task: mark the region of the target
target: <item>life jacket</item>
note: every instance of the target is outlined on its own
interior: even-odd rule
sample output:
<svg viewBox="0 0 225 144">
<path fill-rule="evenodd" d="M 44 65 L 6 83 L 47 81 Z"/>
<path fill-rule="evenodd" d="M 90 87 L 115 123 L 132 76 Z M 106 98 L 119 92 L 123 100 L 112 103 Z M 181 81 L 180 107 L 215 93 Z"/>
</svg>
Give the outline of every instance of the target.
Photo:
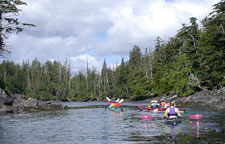
<svg viewBox="0 0 225 144">
<path fill-rule="evenodd" d="M 153 108 L 157 108 L 157 104 L 156 103 L 152 103 L 154 104 L 151 104 L 152 109 Z"/>
<path fill-rule="evenodd" d="M 120 108 L 121 106 L 121 104 L 117 102 L 116 101 L 115 106 L 116 108 Z"/>
<path fill-rule="evenodd" d="M 175 110 L 175 107 L 170 107 L 169 110 L 168 116 L 177 116 L 177 114 Z"/>
<path fill-rule="evenodd" d="M 165 102 L 161 102 L 161 106 L 163 109 L 165 105 L 167 103 Z"/>
<path fill-rule="evenodd" d="M 111 107 L 115 107 L 116 105 L 117 104 L 113 103 L 112 102 Z"/>
</svg>

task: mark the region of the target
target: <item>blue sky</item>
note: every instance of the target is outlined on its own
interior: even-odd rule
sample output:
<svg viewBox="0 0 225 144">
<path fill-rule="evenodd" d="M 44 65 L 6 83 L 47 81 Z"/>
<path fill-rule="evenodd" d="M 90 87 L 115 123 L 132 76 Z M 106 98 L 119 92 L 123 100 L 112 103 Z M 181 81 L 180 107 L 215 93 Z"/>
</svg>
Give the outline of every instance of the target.
<svg viewBox="0 0 225 144">
<path fill-rule="evenodd" d="M 212 5 L 220 1 L 218 0 L 104 0 L 67 0 L 62 3 L 62 0 L 24 0 L 29 5 L 21 7 L 22 11 L 20 12 L 19 19 L 23 22 L 33 23 L 37 26 L 33 28 L 27 28 L 24 32 L 17 35 L 13 34 L 9 36 L 8 44 L 12 52 L 10 59 L 19 63 L 25 60 L 32 60 L 36 58 L 44 63 L 48 60 L 55 60 L 63 62 L 69 61 L 73 72 L 76 72 L 86 68 L 87 58 L 90 66 L 100 70 L 105 58 L 109 67 L 120 63 L 122 58 L 128 59 L 130 51 L 134 45 L 140 46 L 144 52 L 145 48 L 153 49 L 156 37 L 159 36 L 166 41 L 170 37 L 174 36 L 181 27 L 181 23 L 189 24 L 189 18 L 193 16 L 200 20 L 209 14 L 212 10 Z"/>
</svg>

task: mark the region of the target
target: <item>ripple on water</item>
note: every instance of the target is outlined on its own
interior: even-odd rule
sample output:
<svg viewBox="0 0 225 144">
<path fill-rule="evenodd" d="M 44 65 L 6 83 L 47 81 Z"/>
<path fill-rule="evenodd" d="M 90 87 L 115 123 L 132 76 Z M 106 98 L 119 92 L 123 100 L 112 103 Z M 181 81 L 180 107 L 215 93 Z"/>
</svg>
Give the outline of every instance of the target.
<svg viewBox="0 0 225 144">
<path fill-rule="evenodd" d="M 224 141 L 224 114 L 217 112 L 212 112 L 204 111 L 188 108 L 186 112 L 183 115 L 182 123 L 175 126 L 167 125 L 162 117 L 163 117 L 163 113 L 140 112 L 140 111 L 136 109 L 137 104 L 132 105 L 130 102 L 129 107 L 124 107 L 124 112 L 116 112 L 110 111 L 104 107 L 91 108 L 73 109 L 50 112 L 43 112 L 23 114 L 11 114 L 0 117 L 0 143 L 5 143 L 9 144 L 18 143 L 28 144 L 45 143 L 64 143 L 69 144 L 80 143 L 78 144 L 95 143 L 138 143 L 183 143 L 187 141 L 191 143 L 200 142 L 207 142 L 211 141 L 218 142 Z M 199 121 L 192 121 L 189 119 L 189 115 L 199 113 L 205 116 Z M 154 118 L 151 120 L 143 120 L 139 117 L 143 115 L 149 115 Z M 88 106 L 89 103 L 79 103 L 79 106 Z M 70 105 L 77 105 L 77 103 L 70 103 Z M 89 105 L 94 105 L 94 102 Z M 100 106 L 102 103 L 98 103 Z"/>
</svg>

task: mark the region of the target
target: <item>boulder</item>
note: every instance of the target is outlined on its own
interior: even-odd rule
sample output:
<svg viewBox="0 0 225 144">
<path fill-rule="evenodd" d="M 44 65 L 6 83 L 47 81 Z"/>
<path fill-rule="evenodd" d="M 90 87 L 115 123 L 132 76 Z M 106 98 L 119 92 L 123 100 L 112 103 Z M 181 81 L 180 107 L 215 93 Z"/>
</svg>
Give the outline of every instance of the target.
<svg viewBox="0 0 225 144">
<path fill-rule="evenodd" d="M 212 91 L 204 90 L 187 97 L 181 98 L 177 98 L 179 106 L 181 106 L 183 104 L 187 104 L 191 106 L 200 106 L 210 108 L 217 110 L 225 110 L 225 94 L 223 93 L 219 93 L 215 91 Z"/>
<path fill-rule="evenodd" d="M 41 110 L 46 110 L 44 111 L 53 110 L 60 110 L 64 109 L 63 105 L 50 102 L 51 101 L 38 101 L 38 108 Z"/>
<path fill-rule="evenodd" d="M 56 110 L 60 110 L 64 109 L 63 105 L 57 103 L 53 103 L 49 101 L 44 101 L 38 100 L 34 98 L 25 99 L 25 96 L 21 94 L 15 94 L 7 95 L 3 89 L 0 89 L 0 114 L 13 113 L 20 113 L 31 112 L 35 112 L 45 110 L 43 111 Z"/>
<path fill-rule="evenodd" d="M 221 103 L 220 104 L 215 106 L 215 109 L 218 110 L 225 110 L 225 102 Z"/>
<path fill-rule="evenodd" d="M 23 102 L 24 107 L 26 108 L 27 107 L 31 107 L 38 108 L 38 100 L 33 98 L 30 98 L 26 100 Z"/>
<path fill-rule="evenodd" d="M 25 111 L 30 112 L 40 111 L 38 109 L 38 100 L 33 98 L 30 98 L 28 99 L 24 101 L 23 101 L 22 105 L 23 105 Z"/>
<path fill-rule="evenodd" d="M 0 102 L 0 114 L 5 114 L 7 111 L 7 106 L 4 104 Z"/>
<path fill-rule="evenodd" d="M 11 106 L 5 105 L 4 103 L 0 103 L 0 114 L 13 113 L 13 107 Z"/>
<path fill-rule="evenodd" d="M 10 105 L 11 106 L 13 104 L 14 98 L 10 97 L 7 95 L 0 95 L 0 102 L 4 103 L 6 105 Z"/>
<path fill-rule="evenodd" d="M 223 102 L 225 101 L 225 94 L 223 95 L 222 95 L 220 100 Z"/>
<path fill-rule="evenodd" d="M 180 98 L 177 98 L 176 101 L 177 106 L 180 106 L 184 104 L 188 103 L 188 97 L 184 97 Z"/>
<path fill-rule="evenodd" d="M 25 100 L 23 99 L 15 99 L 13 103 L 14 113 L 25 113 L 24 105 L 23 104 Z"/>
</svg>

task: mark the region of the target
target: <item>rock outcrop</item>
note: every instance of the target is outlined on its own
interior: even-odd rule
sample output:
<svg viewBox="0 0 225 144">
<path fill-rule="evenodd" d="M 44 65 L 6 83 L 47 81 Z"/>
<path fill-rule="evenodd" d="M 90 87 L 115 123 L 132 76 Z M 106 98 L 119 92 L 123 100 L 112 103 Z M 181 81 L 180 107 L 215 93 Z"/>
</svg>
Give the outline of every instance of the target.
<svg viewBox="0 0 225 144">
<path fill-rule="evenodd" d="M 179 98 L 176 99 L 177 103 L 179 106 L 183 105 L 198 106 L 206 107 L 211 109 L 218 110 L 225 110 L 225 93 L 224 93 L 220 91 L 209 91 L 206 90 L 199 92 L 193 95 L 187 97 Z"/>
<path fill-rule="evenodd" d="M 64 109 L 64 106 L 58 103 L 54 103 L 50 101 L 43 101 L 32 98 L 27 99 L 26 100 L 24 95 L 16 94 L 8 95 L 3 91 L 5 90 L 0 89 L 1 90 L 0 97 L 0 114 L 13 113 L 21 113 L 30 112 L 45 111 L 56 110 L 60 110 Z"/>
</svg>

